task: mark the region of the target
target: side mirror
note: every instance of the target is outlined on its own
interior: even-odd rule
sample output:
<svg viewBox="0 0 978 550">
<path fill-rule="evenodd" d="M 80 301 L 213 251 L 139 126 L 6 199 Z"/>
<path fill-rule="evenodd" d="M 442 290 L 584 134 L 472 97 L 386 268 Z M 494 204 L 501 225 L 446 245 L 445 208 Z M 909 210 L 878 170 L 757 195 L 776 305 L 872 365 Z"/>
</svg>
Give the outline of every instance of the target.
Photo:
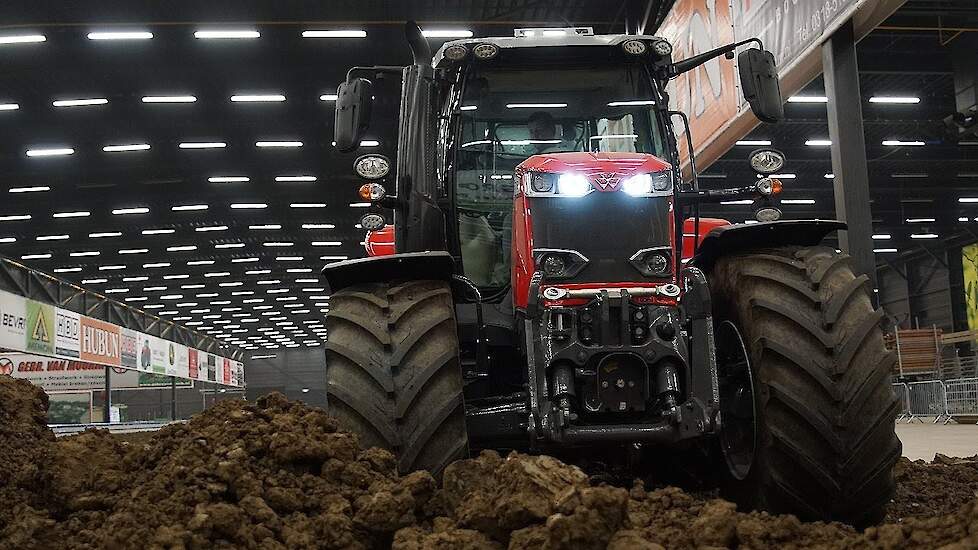
<svg viewBox="0 0 978 550">
<path fill-rule="evenodd" d="M 768 51 L 755 48 L 751 48 L 741 52 L 738 56 L 738 61 L 742 90 L 755 116 L 762 121 L 775 124 L 783 119 L 783 103 L 780 90 L 776 65 L 773 54 Z"/>
<path fill-rule="evenodd" d="M 334 139 L 336 146 L 340 151 L 349 152 L 357 148 L 366 130 L 369 126 L 371 117 L 373 96 L 373 86 L 370 80 L 360 78 L 356 78 L 340 84 L 337 90 L 337 98 L 335 106 Z"/>
</svg>

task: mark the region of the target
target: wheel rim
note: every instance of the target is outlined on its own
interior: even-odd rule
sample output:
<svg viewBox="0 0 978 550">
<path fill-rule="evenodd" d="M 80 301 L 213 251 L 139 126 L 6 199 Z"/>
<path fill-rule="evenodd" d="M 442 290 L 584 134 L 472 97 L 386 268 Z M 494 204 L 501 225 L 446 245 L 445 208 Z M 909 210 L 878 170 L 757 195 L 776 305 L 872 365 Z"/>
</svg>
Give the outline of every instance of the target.
<svg viewBox="0 0 978 550">
<path fill-rule="evenodd" d="M 753 463 L 756 441 L 756 407 L 754 401 L 752 371 L 749 356 L 739 331 L 731 321 L 723 321 L 717 328 L 715 336 L 716 342 L 720 398 L 721 425 L 719 438 L 725 460 L 731 475 L 738 480 L 746 479 Z"/>
</svg>

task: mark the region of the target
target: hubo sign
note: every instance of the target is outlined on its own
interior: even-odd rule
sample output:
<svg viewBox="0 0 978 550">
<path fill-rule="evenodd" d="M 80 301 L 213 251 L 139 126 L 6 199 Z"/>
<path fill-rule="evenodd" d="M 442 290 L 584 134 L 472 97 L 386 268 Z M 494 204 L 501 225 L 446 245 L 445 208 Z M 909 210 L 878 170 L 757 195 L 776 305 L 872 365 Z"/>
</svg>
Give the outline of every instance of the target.
<svg viewBox="0 0 978 550">
<path fill-rule="evenodd" d="M 49 380 L 52 387 L 66 387 L 76 383 L 68 380 L 76 375 L 64 375 L 60 373 L 92 372 L 92 377 L 103 377 L 100 387 L 104 387 L 104 370 L 105 366 L 132 369 L 125 372 L 141 371 L 147 386 L 150 380 L 160 383 L 159 375 L 176 377 L 191 380 L 206 380 L 226 385 L 243 386 L 243 366 L 240 362 L 193 349 L 181 344 L 125 328 L 120 326 L 0 290 L 0 351 L 24 352 L 46 357 L 45 361 L 27 360 L 0 362 L 0 374 L 20 373 L 57 373 L 57 380 Z"/>
</svg>

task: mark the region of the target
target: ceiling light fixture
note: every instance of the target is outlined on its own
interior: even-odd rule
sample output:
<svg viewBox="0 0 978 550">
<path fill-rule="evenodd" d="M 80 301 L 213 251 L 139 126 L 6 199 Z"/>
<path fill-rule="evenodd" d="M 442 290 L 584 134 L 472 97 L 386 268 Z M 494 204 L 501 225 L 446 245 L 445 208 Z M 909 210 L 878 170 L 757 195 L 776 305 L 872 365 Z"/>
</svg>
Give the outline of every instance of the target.
<svg viewBox="0 0 978 550">
<path fill-rule="evenodd" d="M 203 204 L 198 204 L 196 205 L 180 205 L 171 207 L 171 211 L 190 211 L 207 210 L 209 205 Z"/>
<path fill-rule="evenodd" d="M 122 232 L 96 232 L 94 233 L 89 233 L 88 237 L 93 238 L 117 237 L 122 236 Z"/>
<path fill-rule="evenodd" d="M 50 148 L 48 149 L 28 149 L 25 154 L 29 157 L 35 157 L 58 156 L 71 155 L 75 152 L 73 148 Z"/>
<path fill-rule="evenodd" d="M 148 150 L 152 147 L 148 144 L 130 144 L 126 145 L 115 145 L 105 146 L 102 148 L 103 152 L 118 152 L 141 151 Z"/>
<path fill-rule="evenodd" d="M 103 105 L 108 103 L 108 99 L 104 98 L 86 98 L 80 99 L 59 100 L 53 101 L 52 105 L 56 107 L 67 107 L 86 106 Z"/>
<path fill-rule="evenodd" d="M 181 142 L 178 146 L 182 149 L 199 149 L 222 148 L 226 148 L 227 144 L 224 142 Z"/>
<path fill-rule="evenodd" d="M 43 35 L 13 35 L 9 36 L 0 36 L 0 45 L 11 44 L 32 43 L 45 42 L 47 38 Z"/>
<path fill-rule="evenodd" d="M 0 103 L 0 111 L 18 110 L 19 108 L 19 104 L 15 103 Z"/>
<path fill-rule="evenodd" d="M 740 140 L 735 142 L 735 145 L 740 146 L 769 146 L 773 143 L 769 140 Z"/>
<path fill-rule="evenodd" d="M 301 35 L 304 38 L 364 38 L 368 35 L 365 30 L 353 29 L 347 30 L 307 30 L 302 32 Z"/>
<path fill-rule="evenodd" d="M 926 142 L 922 141 L 914 141 L 892 140 L 883 140 L 882 143 L 883 146 L 924 146 Z"/>
<path fill-rule="evenodd" d="M 144 214 L 150 212 L 149 208 L 145 207 L 134 207 L 130 208 L 113 209 L 111 212 L 114 215 Z"/>
<path fill-rule="evenodd" d="M 11 193 L 36 192 L 49 191 L 51 187 L 47 186 L 32 186 L 30 187 L 20 187 L 11 188 L 7 191 Z"/>
<path fill-rule="evenodd" d="M 16 221 L 29 220 L 33 217 L 30 215 L 0 215 L 0 221 Z"/>
<path fill-rule="evenodd" d="M 308 175 L 298 175 L 294 176 L 276 176 L 275 179 L 276 182 L 313 182 L 317 181 L 317 177 Z"/>
<path fill-rule="evenodd" d="M 245 39 L 260 38 L 260 32 L 253 30 L 201 30 L 193 32 L 196 39 Z"/>
<path fill-rule="evenodd" d="M 221 183 L 244 182 L 249 182 L 250 178 L 246 176 L 217 176 L 215 177 L 209 177 L 207 182 L 214 183 Z"/>
<path fill-rule="evenodd" d="M 287 98 L 281 94 L 258 94 L 256 95 L 234 95 L 230 96 L 230 101 L 235 102 L 284 102 Z"/>
<path fill-rule="evenodd" d="M 262 209 L 267 208 L 267 203 L 233 203 L 229 206 L 233 209 Z"/>
<path fill-rule="evenodd" d="M 179 96 L 143 96 L 140 100 L 144 103 L 192 103 L 197 101 L 197 97 L 190 95 L 183 95 Z"/>
<path fill-rule="evenodd" d="M 195 228 L 196 233 L 197 232 L 223 231 L 230 229 L 229 227 L 224 225 L 219 226 L 215 226 L 199 227 Z"/>
<path fill-rule="evenodd" d="M 111 32 L 91 32 L 86 35 L 89 40 L 148 40 L 154 37 L 153 33 L 145 31 L 113 31 Z"/>
<path fill-rule="evenodd" d="M 827 103 L 828 101 L 827 96 L 790 96 L 787 101 L 790 103 Z"/>
<path fill-rule="evenodd" d="M 901 104 L 916 104 L 920 102 L 920 98 L 911 96 L 873 96 L 869 98 L 869 103 Z"/>
<path fill-rule="evenodd" d="M 323 94 L 318 98 L 322 101 L 336 101 L 339 97 L 335 94 Z"/>
<path fill-rule="evenodd" d="M 100 251 L 82 251 L 80 252 L 70 252 L 69 255 L 71 257 L 92 257 L 100 255 Z"/>
<path fill-rule="evenodd" d="M 142 230 L 140 234 L 148 235 L 171 234 L 175 232 L 175 229 L 162 228 L 164 229 L 150 229 Z"/>
<path fill-rule="evenodd" d="M 60 240 L 64 240 L 70 238 L 70 236 L 66 234 L 62 235 L 45 235 L 37 236 L 36 239 L 37 241 Z"/>
<path fill-rule="evenodd" d="M 806 146 L 831 146 L 832 142 L 831 140 L 819 139 L 812 139 L 804 141 Z"/>
<path fill-rule="evenodd" d="M 299 141 L 258 141 L 255 143 L 256 147 L 265 148 L 297 148 L 303 146 L 303 142 Z"/>
</svg>

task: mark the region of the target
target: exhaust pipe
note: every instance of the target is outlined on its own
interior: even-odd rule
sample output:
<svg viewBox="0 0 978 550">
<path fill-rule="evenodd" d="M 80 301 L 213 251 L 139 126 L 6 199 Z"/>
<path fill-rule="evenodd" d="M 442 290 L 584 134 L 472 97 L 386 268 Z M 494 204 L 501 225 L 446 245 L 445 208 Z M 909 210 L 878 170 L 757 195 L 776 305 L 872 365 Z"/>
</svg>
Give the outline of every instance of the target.
<svg viewBox="0 0 978 550">
<path fill-rule="evenodd" d="M 420 66 L 430 65 L 432 60 L 432 55 L 430 47 L 420 28 L 416 22 L 412 20 L 407 22 L 405 26 L 405 34 L 413 56 L 413 65 Z"/>
</svg>

